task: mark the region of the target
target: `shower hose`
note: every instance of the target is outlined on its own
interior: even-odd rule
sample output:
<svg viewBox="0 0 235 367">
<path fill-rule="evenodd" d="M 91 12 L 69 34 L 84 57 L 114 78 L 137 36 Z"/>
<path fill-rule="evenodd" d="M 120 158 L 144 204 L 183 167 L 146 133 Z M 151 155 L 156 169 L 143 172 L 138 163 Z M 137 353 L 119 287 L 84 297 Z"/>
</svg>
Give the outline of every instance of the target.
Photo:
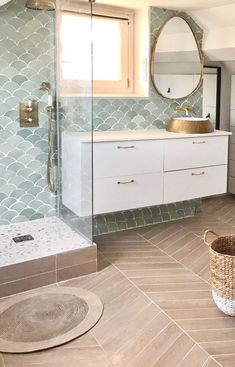
<svg viewBox="0 0 235 367">
<path fill-rule="evenodd" d="M 49 106 L 46 109 L 46 110 L 48 117 L 48 153 L 47 172 L 47 176 L 49 188 L 52 193 L 56 193 L 56 182 L 55 169 L 55 165 L 54 148 L 53 150 L 54 144 L 54 139 L 53 118 L 53 107 Z"/>
</svg>

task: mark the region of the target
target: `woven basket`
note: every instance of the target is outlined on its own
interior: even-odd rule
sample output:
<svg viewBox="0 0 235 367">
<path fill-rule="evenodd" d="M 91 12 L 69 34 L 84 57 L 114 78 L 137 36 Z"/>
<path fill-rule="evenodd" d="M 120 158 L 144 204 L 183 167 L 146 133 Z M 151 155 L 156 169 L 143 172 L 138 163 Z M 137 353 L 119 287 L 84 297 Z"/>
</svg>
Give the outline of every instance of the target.
<svg viewBox="0 0 235 367">
<path fill-rule="evenodd" d="M 218 308 L 226 314 L 231 316 L 235 316 L 235 236 L 226 236 L 222 237 L 218 236 L 215 232 L 211 230 L 207 230 L 204 236 L 204 240 L 205 244 L 209 246 L 210 269 L 211 275 L 211 280 L 212 292 L 213 298 Z M 207 239 L 209 234 L 212 234 L 218 238 L 210 243 Z"/>
</svg>

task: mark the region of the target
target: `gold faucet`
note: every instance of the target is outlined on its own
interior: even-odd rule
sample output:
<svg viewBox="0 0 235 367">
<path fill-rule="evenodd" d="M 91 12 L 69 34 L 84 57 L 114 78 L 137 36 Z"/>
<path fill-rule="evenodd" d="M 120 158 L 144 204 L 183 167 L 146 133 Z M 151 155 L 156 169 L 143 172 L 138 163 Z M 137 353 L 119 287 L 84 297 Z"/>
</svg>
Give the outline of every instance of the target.
<svg viewBox="0 0 235 367">
<path fill-rule="evenodd" d="M 189 112 L 193 111 L 193 109 L 192 104 L 191 106 L 188 102 L 187 105 L 184 101 L 182 104 L 183 105 L 176 106 L 176 110 L 177 112 L 180 111 L 185 111 L 187 117 L 189 114 Z"/>
</svg>

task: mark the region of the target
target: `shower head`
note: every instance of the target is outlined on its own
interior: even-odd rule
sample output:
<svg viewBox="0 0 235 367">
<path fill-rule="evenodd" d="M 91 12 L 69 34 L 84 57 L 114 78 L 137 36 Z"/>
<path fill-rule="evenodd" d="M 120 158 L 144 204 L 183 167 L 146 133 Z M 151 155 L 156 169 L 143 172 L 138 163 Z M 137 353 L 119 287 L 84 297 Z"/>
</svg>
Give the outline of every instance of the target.
<svg viewBox="0 0 235 367">
<path fill-rule="evenodd" d="M 25 6 L 30 9 L 37 10 L 54 11 L 55 9 L 55 1 L 53 0 L 27 0 Z"/>
<path fill-rule="evenodd" d="M 47 82 L 42 82 L 40 86 L 40 90 L 47 91 L 49 93 L 51 93 L 51 87 L 49 83 Z"/>
</svg>

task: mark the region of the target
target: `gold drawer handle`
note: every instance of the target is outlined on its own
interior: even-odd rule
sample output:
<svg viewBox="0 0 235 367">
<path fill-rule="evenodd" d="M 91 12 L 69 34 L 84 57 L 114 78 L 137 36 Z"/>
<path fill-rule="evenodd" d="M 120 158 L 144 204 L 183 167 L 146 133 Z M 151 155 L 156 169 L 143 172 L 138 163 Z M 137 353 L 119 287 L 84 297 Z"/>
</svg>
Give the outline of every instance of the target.
<svg viewBox="0 0 235 367">
<path fill-rule="evenodd" d="M 196 144 L 205 144 L 207 142 L 205 141 L 200 141 L 198 142 L 194 141 L 191 143 Z"/>
<path fill-rule="evenodd" d="M 200 173 L 192 173 L 192 176 L 200 176 L 205 175 L 205 172 L 204 171 Z"/>
<path fill-rule="evenodd" d="M 128 181 L 122 181 L 124 182 L 118 181 L 117 183 L 118 185 L 122 185 L 134 183 L 135 181 L 136 180 L 132 180 Z"/>
<path fill-rule="evenodd" d="M 117 146 L 117 149 L 132 149 L 136 147 L 133 145 L 129 146 Z"/>
</svg>

